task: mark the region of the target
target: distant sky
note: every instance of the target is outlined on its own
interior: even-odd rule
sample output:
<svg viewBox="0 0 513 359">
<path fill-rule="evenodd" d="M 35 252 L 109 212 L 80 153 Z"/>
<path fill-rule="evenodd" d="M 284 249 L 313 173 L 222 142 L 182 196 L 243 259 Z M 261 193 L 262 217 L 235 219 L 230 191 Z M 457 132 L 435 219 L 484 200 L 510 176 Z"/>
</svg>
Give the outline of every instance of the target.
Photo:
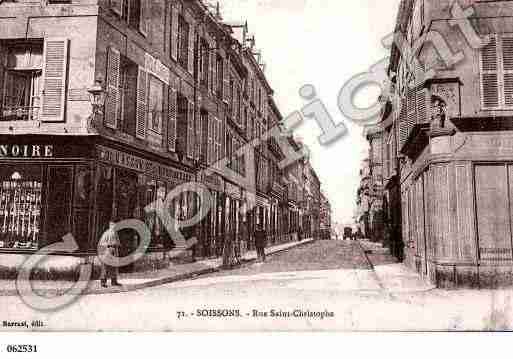
<svg viewBox="0 0 513 359">
<path fill-rule="evenodd" d="M 395 19 L 400 0 L 361 0 L 355 1 L 323 0 L 220 0 L 224 19 L 228 21 L 248 21 L 249 31 L 256 36 L 256 48 L 262 51 L 264 61 L 267 65 L 266 74 L 275 92 L 275 98 L 284 117 L 306 104 L 298 95 L 299 88 L 305 84 L 314 84 L 322 101 L 326 104 L 336 123 L 344 120 L 351 133 L 329 147 L 323 147 L 317 141 L 320 131 L 315 122 L 307 121 L 295 132 L 312 150 L 312 163 L 322 181 L 322 187 L 329 198 L 333 208 L 335 222 L 350 222 L 354 213 L 356 193 L 359 182 L 359 169 L 361 161 L 367 156 L 367 145 L 362 135 L 362 129 L 343 117 L 337 106 L 337 96 L 344 83 L 356 74 L 367 71 L 370 66 L 389 55 L 381 45 L 381 39 L 394 30 Z M 369 90 L 361 93 L 357 100 L 358 106 L 371 105 L 378 94 Z"/>
</svg>

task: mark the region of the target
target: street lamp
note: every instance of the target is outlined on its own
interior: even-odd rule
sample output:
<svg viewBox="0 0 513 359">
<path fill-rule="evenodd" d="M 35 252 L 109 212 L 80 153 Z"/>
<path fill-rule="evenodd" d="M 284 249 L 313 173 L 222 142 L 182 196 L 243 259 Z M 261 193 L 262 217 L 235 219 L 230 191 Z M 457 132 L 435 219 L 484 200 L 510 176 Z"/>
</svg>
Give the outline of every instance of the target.
<svg viewBox="0 0 513 359">
<path fill-rule="evenodd" d="M 97 115 L 103 115 L 103 107 L 105 103 L 106 99 L 106 92 L 100 80 L 96 80 L 92 86 L 87 89 L 89 94 L 89 98 L 92 108 L 92 113 L 89 118 L 88 125 L 88 130 L 94 130 L 94 124 L 96 120 Z"/>
</svg>

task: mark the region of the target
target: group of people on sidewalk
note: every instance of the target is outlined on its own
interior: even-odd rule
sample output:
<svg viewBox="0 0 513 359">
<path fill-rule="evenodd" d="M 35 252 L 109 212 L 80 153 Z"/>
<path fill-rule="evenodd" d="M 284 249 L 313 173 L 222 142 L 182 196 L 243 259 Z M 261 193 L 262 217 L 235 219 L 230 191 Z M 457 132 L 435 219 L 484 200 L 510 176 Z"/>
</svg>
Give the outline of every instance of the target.
<svg viewBox="0 0 513 359">
<path fill-rule="evenodd" d="M 116 223 L 114 219 L 109 221 L 109 227 L 102 235 L 98 244 L 98 256 L 100 259 L 101 270 L 100 279 L 101 286 L 106 289 L 107 285 L 107 281 L 110 279 L 112 286 L 122 286 L 118 281 L 118 276 L 119 272 L 118 267 L 107 264 L 104 259 L 105 257 L 109 257 L 111 261 L 120 256 L 121 241 L 117 232 L 115 229 Z M 255 242 L 255 246 L 257 254 L 257 260 L 260 262 L 265 262 L 266 258 L 265 249 L 267 245 L 267 233 L 262 225 L 257 225 L 254 234 Z M 244 254 L 241 248 L 241 243 L 237 241 L 234 244 L 235 256 L 240 264 L 242 258 Z M 241 235 L 247 239 L 248 231 L 246 226 L 242 226 L 242 230 Z"/>
</svg>

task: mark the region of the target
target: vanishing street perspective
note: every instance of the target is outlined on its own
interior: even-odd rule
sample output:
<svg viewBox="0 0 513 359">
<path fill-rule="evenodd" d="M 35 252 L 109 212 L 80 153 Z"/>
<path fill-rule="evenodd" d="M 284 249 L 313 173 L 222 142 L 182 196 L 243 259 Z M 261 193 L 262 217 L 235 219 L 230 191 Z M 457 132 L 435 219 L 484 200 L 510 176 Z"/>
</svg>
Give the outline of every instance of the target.
<svg viewBox="0 0 513 359">
<path fill-rule="evenodd" d="M 0 0 L 0 316 L 0 331 L 107 331 L 254 330 L 306 331 L 455 330 L 513 330 L 513 208 L 513 1 L 433 0 L 389 0 L 398 8 L 390 44 L 385 45 L 390 57 L 379 82 L 378 118 L 372 125 L 353 122 L 352 132 L 367 149 L 360 168 L 348 168 L 360 180 L 355 197 L 335 198 L 326 189 L 346 185 L 343 177 L 319 175 L 323 166 L 344 167 L 346 162 L 317 164 L 312 146 L 296 130 L 297 123 L 311 121 L 331 142 L 344 141 L 313 86 L 305 82 L 293 95 L 310 102 L 294 116 L 282 112 L 266 64 L 285 54 L 266 54 L 247 20 L 229 21 L 223 15 L 223 1 L 191 0 Z M 336 212 L 343 206 L 350 207 L 349 219 Z M 357 151 L 339 157 L 358 156 Z"/>
</svg>

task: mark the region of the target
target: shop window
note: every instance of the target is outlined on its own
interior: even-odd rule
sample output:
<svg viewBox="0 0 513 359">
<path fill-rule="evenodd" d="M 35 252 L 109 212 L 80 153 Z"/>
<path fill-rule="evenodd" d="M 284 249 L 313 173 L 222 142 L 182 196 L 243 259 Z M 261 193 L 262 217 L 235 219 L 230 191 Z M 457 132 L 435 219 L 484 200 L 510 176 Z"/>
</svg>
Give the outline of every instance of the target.
<svg viewBox="0 0 513 359">
<path fill-rule="evenodd" d="M 145 207 L 151 204 L 154 205 L 154 211 L 145 211 L 145 216 L 144 220 L 152 235 L 150 247 L 154 248 L 171 248 L 172 244 L 170 235 L 167 229 L 166 225 L 158 215 L 157 212 L 159 206 L 164 206 L 166 201 L 165 201 L 167 194 L 167 183 L 148 178 L 146 182 L 146 190 L 144 198 L 145 202 Z M 161 208 L 161 209 L 169 211 L 171 209 Z"/>
<path fill-rule="evenodd" d="M 140 219 L 141 209 L 138 202 L 138 174 L 131 171 L 120 169 L 116 169 L 115 174 L 115 200 L 114 205 L 116 209 L 116 219 L 119 221 L 134 219 Z M 124 257 L 132 253 L 139 246 L 139 238 L 136 231 L 129 229 L 123 229 L 119 234 L 121 245 L 120 255 Z"/>
<path fill-rule="evenodd" d="M 48 177 L 46 212 L 46 238 L 43 247 L 54 243 L 62 241 L 63 236 L 71 232 L 70 220 L 72 191 L 73 185 L 73 167 L 63 166 L 48 167 Z"/>
<path fill-rule="evenodd" d="M 73 235 L 75 238 L 77 243 L 82 251 L 89 251 L 90 223 L 90 210 L 89 210 L 91 198 L 91 193 L 93 193 L 92 178 L 91 179 L 92 170 L 90 166 L 86 165 L 78 165 L 75 170 L 75 177 L 73 215 Z"/>
<path fill-rule="evenodd" d="M 0 86 L 3 90 L 3 95 L 0 101 L 1 112 L 0 120 L 5 121 L 23 121 L 38 120 L 41 96 L 41 86 L 43 55 L 43 41 L 31 43 L 17 43 L 6 45 L 4 50 L 7 54 L 6 67 L 2 68 L 3 64 L 0 62 L 0 77 L 3 81 Z"/>
<path fill-rule="evenodd" d="M 15 166 L 3 165 L 0 171 L 0 249 L 22 249 L 37 250 L 39 246 L 41 227 L 42 199 L 42 168 L 39 166 Z"/>
<path fill-rule="evenodd" d="M 96 201 L 97 205 L 96 211 L 97 223 L 97 231 L 95 238 L 97 242 L 104 231 L 108 228 L 109 222 L 112 218 L 113 212 L 112 213 L 113 205 L 113 167 L 99 164 L 97 174 L 97 197 Z"/>
</svg>

